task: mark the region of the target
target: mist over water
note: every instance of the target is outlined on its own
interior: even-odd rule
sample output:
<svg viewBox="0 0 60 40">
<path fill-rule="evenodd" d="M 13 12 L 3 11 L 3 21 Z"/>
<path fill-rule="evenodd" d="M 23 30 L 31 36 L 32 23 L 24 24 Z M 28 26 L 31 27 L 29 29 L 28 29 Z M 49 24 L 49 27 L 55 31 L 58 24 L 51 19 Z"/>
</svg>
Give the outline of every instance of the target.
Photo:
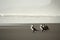
<svg viewBox="0 0 60 40">
<path fill-rule="evenodd" d="M 10 0 L 8 1 L 8 0 L 0 0 L 0 23 L 60 23 L 60 0 Z M 9 16 L 9 15 L 20 15 L 20 16 Z M 7 16 L 4 16 L 4 15 L 7 15 Z M 21 15 L 23 15 L 22 17 Z M 2 14 L 3 14 L 3 15 Z M 2 16 L 1 16 L 2 15 Z M 37 15 L 37 16 L 36 16 Z"/>
<path fill-rule="evenodd" d="M 1 17 L 0 18 L 0 23 L 60 23 L 60 16 L 3 16 Z"/>
<path fill-rule="evenodd" d="M 6 0 L 0 0 L 0 14 L 14 14 L 18 15 L 16 14 L 20 15 L 18 14 L 22 15 L 21 14 L 25 15 L 30 14 L 28 15 L 32 14 L 30 15 L 36 15 L 34 14 L 38 15 L 36 14 L 41 15 L 46 15 L 50 16 L 51 15 L 55 15 L 60 16 L 60 0 L 8 0 L 10 1 Z"/>
</svg>

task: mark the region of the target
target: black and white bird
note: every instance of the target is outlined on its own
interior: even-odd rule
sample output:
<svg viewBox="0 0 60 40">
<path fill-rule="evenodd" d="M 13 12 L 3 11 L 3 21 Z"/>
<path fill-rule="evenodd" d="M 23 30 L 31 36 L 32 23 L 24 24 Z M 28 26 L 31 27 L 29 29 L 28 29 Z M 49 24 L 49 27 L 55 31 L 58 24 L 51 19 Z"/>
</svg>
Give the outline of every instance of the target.
<svg viewBox="0 0 60 40">
<path fill-rule="evenodd" d="M 48 30 L 49 29 L 47 25 L 43 24 L 39 26 L 41 27 L 40 28 L 42 32 Z"/>
<path fill-rule="evenodd" d="M 31 25 L 31 29 L 34 33 L 35 32 L 38 30 L 33 26 L 35 25 Z"/>
<path fill-rule="evenodd" d="M 43 27 L 45 26 L 41 25 L 40 24 L 40 29 L 43 33 L 44 30 Z"/>
</svg>

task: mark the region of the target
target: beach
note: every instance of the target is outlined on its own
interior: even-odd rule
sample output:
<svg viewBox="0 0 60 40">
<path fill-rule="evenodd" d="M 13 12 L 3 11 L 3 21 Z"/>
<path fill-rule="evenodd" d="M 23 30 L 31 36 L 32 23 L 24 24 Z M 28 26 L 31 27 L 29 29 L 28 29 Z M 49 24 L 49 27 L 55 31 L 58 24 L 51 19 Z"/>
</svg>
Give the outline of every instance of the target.
<svg viewBox="0 0 60 40">
<path fill-rule="evenodd" d="M 33 33 L 31 29 L 30 30 L 30 25 L 32 24 L 18 24 L 20 25 L 16 24 L 17 25 L 19 26 L 11 26 L 13 25 L 9 26 L 0 26 L 0 40 L 60 40 L 60 23 L 47 23 L 47 24 L 49 28 L 50 29 L 44 32 L 41 32 L 40 27 L 39 29 L 39 25 L 42 23 L 34 23 L 36 29 L 40 30 L 38 31 Z M 45 24 L 45 23 L 44 22 L 44 24 Z"/>
</svg>

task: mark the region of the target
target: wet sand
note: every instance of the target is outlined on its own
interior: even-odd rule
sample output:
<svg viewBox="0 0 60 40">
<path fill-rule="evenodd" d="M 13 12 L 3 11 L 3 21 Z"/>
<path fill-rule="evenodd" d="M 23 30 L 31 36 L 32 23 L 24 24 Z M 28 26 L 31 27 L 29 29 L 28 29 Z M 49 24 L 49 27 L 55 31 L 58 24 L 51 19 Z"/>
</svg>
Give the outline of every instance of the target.
<svg viewBox="0 0 60 40">
<path fill-rule="evenodd" d="M 0 40 L 60 40 L 60 23 L 56 23 L 50 24 L 49 23 L 47 24 L 49 28 L 50 29 L 44 32 L 41 32 L 40 28 L 39 30 L 39 23 L 37 24 L 35 24 L 35 28 L 36 28 L 40 31 L 38 31 L 34 33 L 31 31 L 30 26 L 32 24 L 23 24 L 19 26 L 11 26 L 13 25 L 9 26 L 0 26 Z"/>
</svg>

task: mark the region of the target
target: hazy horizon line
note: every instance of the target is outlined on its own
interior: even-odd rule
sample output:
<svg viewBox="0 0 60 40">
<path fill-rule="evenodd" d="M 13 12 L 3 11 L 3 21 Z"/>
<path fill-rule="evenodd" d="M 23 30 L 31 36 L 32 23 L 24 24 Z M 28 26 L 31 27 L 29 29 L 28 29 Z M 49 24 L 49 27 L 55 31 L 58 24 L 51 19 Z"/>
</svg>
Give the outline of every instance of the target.
<svg viewBox="0 0 60 40">
<path fill-rule="evenodd" d="M 47 16 L 56 17 L 60 16 L 60 15 L 17 15 L 7 14 L 9 15 L 4 14 L 0 14 L 0 16 L 16 16 L 27 17 L 36 17 Z"/>
</svg>

